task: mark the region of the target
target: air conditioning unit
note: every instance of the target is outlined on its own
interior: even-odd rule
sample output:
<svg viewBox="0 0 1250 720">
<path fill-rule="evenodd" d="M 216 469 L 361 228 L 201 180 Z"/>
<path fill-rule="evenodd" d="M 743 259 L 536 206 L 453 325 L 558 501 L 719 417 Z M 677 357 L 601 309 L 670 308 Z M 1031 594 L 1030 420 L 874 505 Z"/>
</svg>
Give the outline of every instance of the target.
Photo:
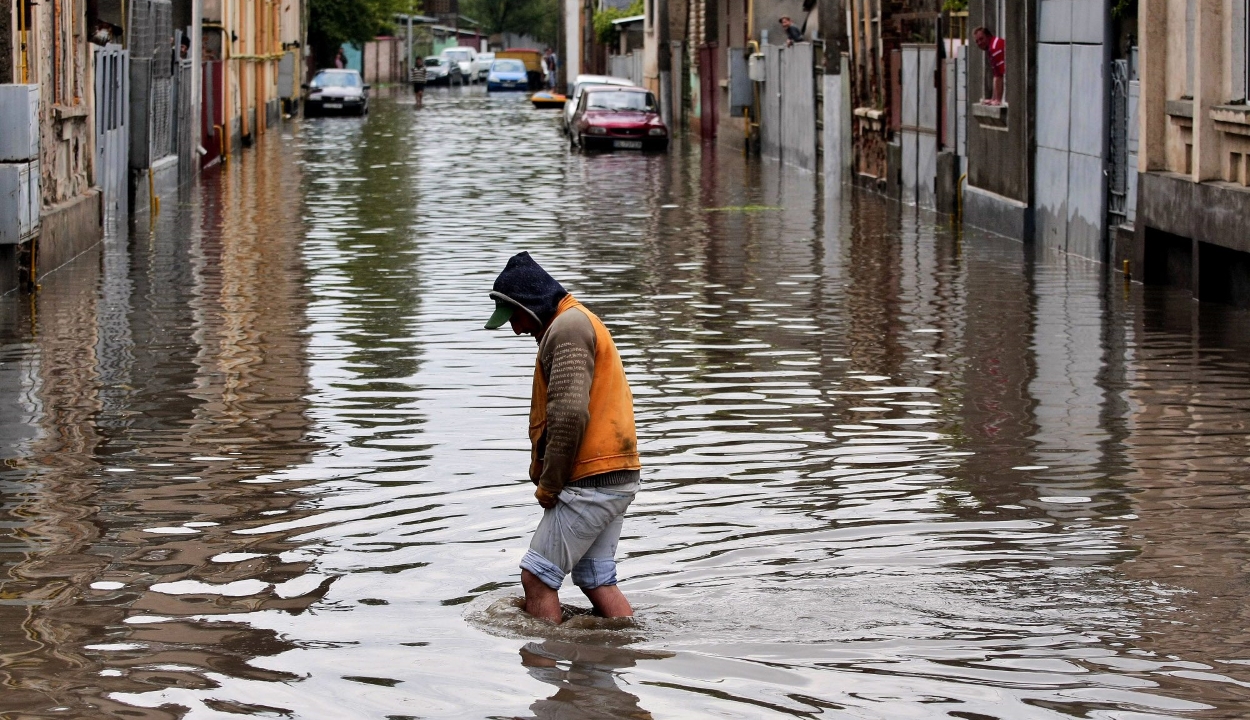
<svg viewBox="0 0 1250 720">
<path fill-rule="evenodd" d="M 22 163 L 0 163 L 0 245 L 25 243 L 38 231 L 41 200 L 39 189 L 39 163 L 35 161 Z"/>
<path fill-rule="evenodd" d="M 766 56 L 761 53 L 754 53 L 749 56 L 748 63 L 748 76 L 751 81 L 760 82 L 766 81 Z"/>
<path fill-rule="evenodd" d="M 18 163 L 37 160 L 39 156 L 39 86 L 34 84 L 0 84 L 0 163 Z"/>
</svg>

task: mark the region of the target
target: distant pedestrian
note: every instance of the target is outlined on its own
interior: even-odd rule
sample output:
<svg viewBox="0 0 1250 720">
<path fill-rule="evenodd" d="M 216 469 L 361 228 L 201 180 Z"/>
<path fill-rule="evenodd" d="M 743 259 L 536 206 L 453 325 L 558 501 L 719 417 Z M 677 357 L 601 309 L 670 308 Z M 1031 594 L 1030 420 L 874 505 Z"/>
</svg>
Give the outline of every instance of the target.
<svg viewBox="0 0 1250 720">
<path fill-rule="evenodd" d="M 494 329 L 509 323 L 515 334 L 531 334 L 539 344 L 533 380 L 529 424 L 531 447 L 530 479 L 537 485 L 534 495 L 544 512 L 521 564 L 526 613 L 559 624 L 563 616 L 558 591 L 569 572 L 601 617 L 630 617 L 634 611 L 617 586 L 616 553 L 624 515 L 639 489 L 640 471 L 632 395 L 617 348 L 604 324 L 537 264 L 526 251 L 513 256 L 496 279 L 490 294 L 497 308 L 484 327 Z"/>
<path fill-rule="evenodd" d="M 792 23 L 790 16 L 782 16 L 779 21 L 782 27 L 786 37 L 786 43 L 787 47 L 793 46 L 794 42 L 801 42 L 803 39 L 802 31 Z"/>
<path fill-rule="evenodd" d="M 420 110 L 423 106 L 423 96 L 427 80 L 427 73 L 423 59 L 418 57 L 413 64 L 410 74 L 410 81 L 413 90 L 415 102 L 415 108 Z"/>
<path fill-rule="evenodd" d="M 341 47 L 337 51 L 334 61 L 336 68 L 341 69 L 345 68 L 347 63 L 346 58 L 344 52 Z"/>
<path fill-rule="evenodd" d="M 557 72 L 557 66 L 555 54 L 549 46 L 544 53 L 544 67 L 547 72 L 547 86 L 549 90 L 553 90 L 556 86 Z"/>
<path fill-rule="evenodd" d="M 987 27 L 976 27 L 973 32 L 974 42 L 979 48 L 987 53 L 993 79 L 992 97 L 983 101 L 987 105 L 999 105 L 1003 104 L 1006 69 L 1005 48 L 1005 40 L 1001 37 L 997 37 Z"/>
</svg>

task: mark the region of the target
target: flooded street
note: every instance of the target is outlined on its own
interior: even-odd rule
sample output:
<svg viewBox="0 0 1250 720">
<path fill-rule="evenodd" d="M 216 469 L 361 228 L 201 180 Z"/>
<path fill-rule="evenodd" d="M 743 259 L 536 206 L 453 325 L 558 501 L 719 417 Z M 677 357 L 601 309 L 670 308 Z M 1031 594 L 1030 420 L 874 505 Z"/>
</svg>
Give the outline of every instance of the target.
<svg viewBox="0 0 1250 720">
<path fill-rule="evenodd" d="M 569 153 L 553 113 L 533 110 L 525 97 L 458 89 L 431 91 L 419 113 L 406 95 L 374 98 L 369 117 L 290 121 L 165 209 L 152 226 L 121 233 L 45 280 L 38 297 L 0 297 L 0 718 L 692 718 L 1241 718 L 1250 706 L 1250 353 L 1250 314 L 1107 278 L 1100 265 L 1033 253 L 1016 241 L 950 229 L 945 219 L 865 193 L 821 191 L 814 176 L 719 148 L 675 144 L 670 155 Z M 520 560 L 540 515 L 527 474 L 533 340 L 480 329 L 494 307 L 486 295 L 509 255 L 525 249 L 610 327 L 633 385 L 644 486 L 625 519 L 619 570 L 638 624 L 619 630 L 591 621 L 544 629 L 515 610 Z M 587 604 L 568 583 L 565 602 Z"/>
</svg>

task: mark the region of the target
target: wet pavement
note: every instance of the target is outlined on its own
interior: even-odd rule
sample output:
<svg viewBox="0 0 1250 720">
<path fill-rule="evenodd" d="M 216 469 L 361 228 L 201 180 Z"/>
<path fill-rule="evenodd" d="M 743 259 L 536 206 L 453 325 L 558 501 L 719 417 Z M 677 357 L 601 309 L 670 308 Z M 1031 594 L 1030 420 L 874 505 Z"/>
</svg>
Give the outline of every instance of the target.
<svg viewBox="0 0 1250 720">
<path fill-rule="evenodd" d="M 952 231 L 943 218 L 852 191 L 822 193 L 812 176 L 720 149 L 676 145 L 671 155 L 570 155 L 550 113 L 475 89 L 432 90 L 421 113 L 405 97 L 376 99 L 370 117 L 289 122 L 147 223 L 46 278 L 37 298 L 0 298 L 0 717 L 596 718 L 775 717 L 870 718 L 1236 718 L 1250 705 L 1249 587 L 1250 315 L 1105 277 L 1102 268 L 1069 257 L 1037 256 L 1011 240 Z M 623 587 L 638 609 L 637 626 L 618 630 L 588 618 L 547 630 L 516 611 L 517 565 L 539 514 L 526 475 L 532 340 L 479 329 L 492 308 L 484 293 L 508 256 L 524 248 L 607 322 L 634 387 L 645 487 L 629 513 L 621 548 Z"/>
</svg>

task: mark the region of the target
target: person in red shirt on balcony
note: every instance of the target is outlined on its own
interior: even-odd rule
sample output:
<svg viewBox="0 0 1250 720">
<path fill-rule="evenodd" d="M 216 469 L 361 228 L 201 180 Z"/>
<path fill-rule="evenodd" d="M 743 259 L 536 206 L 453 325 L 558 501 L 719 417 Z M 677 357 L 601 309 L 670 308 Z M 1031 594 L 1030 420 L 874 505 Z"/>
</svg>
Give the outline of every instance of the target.
<svg viewBox="0 0 1250 720">
<path fill-rule="evenodd" d="M 983 101 L 988 105 L 1003 105 L 1004 84 L 1006 72 L 1005 41 L 1002 37 L 995 36 L 987 27 L 977 27 L 973 32 L 974 41 L 978 48 L 987 53 L 993 79 L 992 97 Z"/>
</svg>

